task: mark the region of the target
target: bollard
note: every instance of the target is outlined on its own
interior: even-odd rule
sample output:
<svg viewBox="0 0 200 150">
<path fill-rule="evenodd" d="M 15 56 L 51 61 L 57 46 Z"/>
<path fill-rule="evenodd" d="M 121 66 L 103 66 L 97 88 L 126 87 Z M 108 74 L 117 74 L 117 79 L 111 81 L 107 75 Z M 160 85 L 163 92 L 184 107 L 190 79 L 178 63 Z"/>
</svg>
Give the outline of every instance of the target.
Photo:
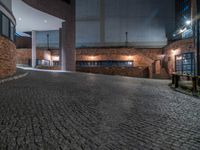
<svg viewBox="0 0 200 150">
<path fill-rule="evenodd" d="M 189 75 L 185 76 L 187 77 L 187 81 L 190 81 L 190 76 Z"/>
<path fill-rule="evenodd" d="M 178 88 L 179 87 L 179 83 L 180 77 L 179 75 L 175 75 L 175 88 Z"/>
<path fill-rule="evenodd" d="M 172 74 L 172 85 L 176 84 L 175 83 L 175 74 Z"/>
<path fill-rule="evenodd" d="M 197 77 L 192 77 L 192 86 L 193 94 L 196 94 L 197 92 Z"/>
</svg>

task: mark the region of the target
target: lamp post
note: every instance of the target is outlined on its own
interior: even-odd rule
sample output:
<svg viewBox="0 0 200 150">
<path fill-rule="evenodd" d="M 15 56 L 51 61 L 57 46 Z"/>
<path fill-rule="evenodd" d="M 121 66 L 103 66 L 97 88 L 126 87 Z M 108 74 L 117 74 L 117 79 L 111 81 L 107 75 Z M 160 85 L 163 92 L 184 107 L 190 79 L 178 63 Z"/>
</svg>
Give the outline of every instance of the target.
<svg viewBox="0 0 200 150">
<path fill-rule="evenodd" d="M 47 33 L 47 48 L 49 51 L 49 33 Z"/>
<path fill-rule="evenodd" d="M 125 33 L 126 37 L 126 41 L 125 42 L 127 48 L 128 46 L 128 32 Z"/>
</svg>

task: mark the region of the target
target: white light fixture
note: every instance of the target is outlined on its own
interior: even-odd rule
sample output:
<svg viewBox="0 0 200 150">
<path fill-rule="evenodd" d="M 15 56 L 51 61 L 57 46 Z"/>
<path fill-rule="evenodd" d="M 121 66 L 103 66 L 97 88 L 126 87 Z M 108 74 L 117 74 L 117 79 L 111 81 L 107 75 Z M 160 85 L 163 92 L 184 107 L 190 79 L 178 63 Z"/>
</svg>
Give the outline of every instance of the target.
<svg viewBox="0 0 200 150">
<path fill-rule="evenodd" d="M 182 29 L 180 29 L 180 33 L 183 33 L 185 31 Z"/>
<path fill-rule="evenodd" d="M 133 62 L 129 61 L 128 64 L 129 65 L 133 65 Z"/>
<path fill-rule="evenodd" d="M 186 28 L 182 29 L 180 29 L 180 33 L 182 33 L 186 31 L 188 29 Z"/>
<path fill-rule="evenodd" d="M 172 55 L 174 55 L 175 56 L 177 51 L 175 50 L 177 49 L 172 49 Z"/>
<path fill-rule="evenodd" d="M 44 20 L 44 23 L 47 23 L 47 20 Z"/>
<path fill-rule="evenodd" d="M 191 20 L 187 20 L 186 23 L 186 25 L 190 25 L 191 24 Z"/>
<path fill-rule="evenodd" d="M 21 19 L 23 18 L 18 18 L 19 21 L 23 20 Z"/>
</svg>

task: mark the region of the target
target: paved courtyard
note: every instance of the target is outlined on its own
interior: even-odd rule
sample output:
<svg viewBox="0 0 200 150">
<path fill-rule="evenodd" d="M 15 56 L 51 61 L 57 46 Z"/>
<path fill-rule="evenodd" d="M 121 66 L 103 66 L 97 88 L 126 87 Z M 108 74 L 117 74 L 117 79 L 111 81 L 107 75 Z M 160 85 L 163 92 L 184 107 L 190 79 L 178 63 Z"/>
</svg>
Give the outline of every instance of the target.
<svg viewBox="0 0 200 150">
<path fill-rule="evenodd" d="M 5 83 L 0 85 L 0 150 L 57 150 L 151 150 L 157 150 L 161 149 L 166 150 L 174 149 L 181 150 L 196 150 L 200 149 L 200 100 L 171 90 L 168 86 L 169 81 L 153 80 L 111 76 L 98 75 L 75 73 L 59 73 L 37 72 L 31 72 L 27 77 L 17 80 Z"/>
</svg>

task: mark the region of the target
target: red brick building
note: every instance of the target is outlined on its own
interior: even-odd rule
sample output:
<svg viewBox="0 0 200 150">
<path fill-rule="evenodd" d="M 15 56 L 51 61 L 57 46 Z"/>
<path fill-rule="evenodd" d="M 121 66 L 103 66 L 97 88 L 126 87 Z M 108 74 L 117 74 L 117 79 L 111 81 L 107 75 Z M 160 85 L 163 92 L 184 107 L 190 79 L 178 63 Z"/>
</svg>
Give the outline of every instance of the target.
<svg viewBox="0 0 200 150">
<path fill-rule="evenodd" d="M 16 71 L 16 48 L 14 43 L 15 25 L 16 23 L 15 18 L 12 13 L 11 6 L 11 0 L 6 0 L 8 1 L 0 1 L 0 78 L 2 78 L 13 75 Z"/>
</svg>

